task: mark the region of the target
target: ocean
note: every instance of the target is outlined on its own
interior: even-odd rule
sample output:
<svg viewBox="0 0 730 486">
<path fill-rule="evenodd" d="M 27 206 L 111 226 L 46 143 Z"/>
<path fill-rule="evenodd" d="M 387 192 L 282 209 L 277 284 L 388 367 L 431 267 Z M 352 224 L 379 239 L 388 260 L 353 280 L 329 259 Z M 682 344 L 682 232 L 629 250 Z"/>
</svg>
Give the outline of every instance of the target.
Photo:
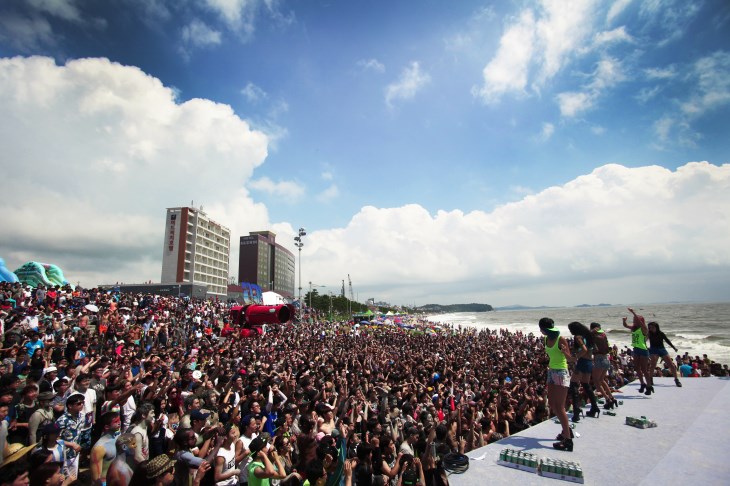
<svg viewBox="0 0 730 486">
<path fill-rule="evenodd" d="M 712 361 L 730 365 L 730 303 L 635 304 L 631 306 L 637 313 L 644 316 L 647 322 L 657 321 L 661 329 L 678 349 L 678 354 L 688 353 L 693 356 L 707 354 Z M 552 317 L 563 336 L 570 336 L 567 326 L 569 322 L 578 321 L 588 326 L 591 322 L 598 322 L 608 334 L 610 342 L 621 347 L 630 345 L 630 332 L 622 326 L 622 316 L 628 316 L 631 323 L 631 315 L 625 306 L 615 306 L 554 308 L 523 310 L 510 310 L 486 312 L 471 312 L 431 315 L 427 318 L 431 321 L 493 330 L 504 329 L 539 334 L 538 322 L 541 317 Z M 673 359 L 677 354 L 667 345 L 670 355 Z"/>
</svg>

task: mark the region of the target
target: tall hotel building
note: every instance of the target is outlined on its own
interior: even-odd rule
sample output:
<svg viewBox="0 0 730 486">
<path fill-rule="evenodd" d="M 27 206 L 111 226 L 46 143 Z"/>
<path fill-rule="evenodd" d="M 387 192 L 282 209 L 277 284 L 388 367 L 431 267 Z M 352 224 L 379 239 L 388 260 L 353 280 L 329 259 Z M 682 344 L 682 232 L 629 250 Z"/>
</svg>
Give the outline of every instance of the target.
<svg viewBox="0 0 730 486">
<path fill-rule="evenodd" d="M 293 253 L 274 241 L 277 235 L 269 231 L 261 231 L 257 232 L 250 232 L 248 236 L 240 236 L 239 271 L 239 282 L 253 283 L 258 285 L 264 291 L 273 291 L 287 298 L 294 298 L 295 272 L 295 261 Z"/>
<path fill-rule="evenodd" d="M 230 247 L 230 230 L 212 220 L 201 210 L 189 207 L 167 208 L 162 267 L 161 283 L 193 283 L 206 285 L 209 296 L 215 296 L 225 300 L 227 293 Z"/>
</svg>

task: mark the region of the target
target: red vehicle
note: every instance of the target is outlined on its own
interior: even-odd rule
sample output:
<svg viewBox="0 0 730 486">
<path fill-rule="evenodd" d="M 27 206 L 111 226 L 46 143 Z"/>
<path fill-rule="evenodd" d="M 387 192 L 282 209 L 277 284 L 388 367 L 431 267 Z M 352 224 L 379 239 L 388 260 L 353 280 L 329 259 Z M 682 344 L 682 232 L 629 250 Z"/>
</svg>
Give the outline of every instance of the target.
<svg viewBox="0 0 730 486">
<path fill-rule="evenodd" d="M 231 325 L 240 327 L 242 337 L 251 337 L 263 334 L 263 324 L 285 323 L 290 320 L 294 314 L 293 306 L 288 304 L 274 305 L 263 305 L 251 304 L 242 306 L 233 306 L 230 310 Z"/>
</svg>

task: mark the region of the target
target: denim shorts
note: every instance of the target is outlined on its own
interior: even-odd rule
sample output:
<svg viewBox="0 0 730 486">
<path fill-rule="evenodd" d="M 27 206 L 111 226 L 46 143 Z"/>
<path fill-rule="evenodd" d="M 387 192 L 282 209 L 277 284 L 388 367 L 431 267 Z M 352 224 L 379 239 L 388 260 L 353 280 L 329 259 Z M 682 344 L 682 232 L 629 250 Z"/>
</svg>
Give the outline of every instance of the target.
<svg viewBox="0 0 730 486">
<path fill-rule="evenodd" d="M 657 355 L 660 357 L 668 356 L 668 353 L 666 349 L 662 347 L 657 348 L 651 347 L 649 349 L 649 353 L 652 355 Z"/>
<path fill-rule="evenodd" d="M 593 368 L 593 360 L 585 358 L 580 358 L 577 362 L 575 367 L 575 371 L 581 373 L 591 373 Z"/>
<path fill-rule="evenodd" d="M 633 350 L 633 356 L 635 357 L 639 357 L 644 356 L 642 357 L 647 357 L 649 356 L 649 352 L 647 349 L 643 349 L 634 347 Z"/>
<path fill-rule="evenodd" d="M 569 387 L 570 383 L 570 375 L 567 369 L 549 369 L 547 375 L 547 384 L 550 385 L 550 384 L 565 387 Z"/>
<path fill-rule="evenodd" d="M 609 370 L 611 367 L 608 355 L 602 354 L 595 354 L 594 357 L 594 368 L 602 370 Z"/>
</svg>

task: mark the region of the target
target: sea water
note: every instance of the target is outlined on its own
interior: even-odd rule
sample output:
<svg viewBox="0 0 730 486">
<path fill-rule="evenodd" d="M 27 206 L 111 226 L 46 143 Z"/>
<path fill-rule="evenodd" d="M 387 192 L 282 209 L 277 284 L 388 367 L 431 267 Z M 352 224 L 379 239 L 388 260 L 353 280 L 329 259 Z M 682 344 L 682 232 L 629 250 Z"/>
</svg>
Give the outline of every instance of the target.
<svg viewBox="0 0 730 486">
<path fill-rule="evenodd" d="M 679 303 L 675 304 L 636 304 L 630 306 L 639 314 L 644 316 L 647 322 L 654 321 L 658 322 L 661 330 L 678 349 L 678 353 L 674 353 L 669 345 L 665 344 L 671 358 L 686 352 L 693 356 L 701 356 L 706 353 L 712 361 L 730 365 L 730 303 Z M 598 322 L 608 335 L 611 345 L 615 344 L 621 349 L 625 346 L 630 346 L 631 340 L 629 331 L 622 326 L 622 317 L 627 316 L 631 324 L 632 317 L 625 305 L 610 306 L 578 307 L 455 313 L 428 316 L 431 321 L 493 330 L 506 329 L 513 332 L 517 331 L 539 334 L 538 322 L 541 317 L 551 317 L 563 336 L 570 336 L 567 326 L 570 322 L 577 321 L 589 326 L 591 322 Z"/>
</svg>

